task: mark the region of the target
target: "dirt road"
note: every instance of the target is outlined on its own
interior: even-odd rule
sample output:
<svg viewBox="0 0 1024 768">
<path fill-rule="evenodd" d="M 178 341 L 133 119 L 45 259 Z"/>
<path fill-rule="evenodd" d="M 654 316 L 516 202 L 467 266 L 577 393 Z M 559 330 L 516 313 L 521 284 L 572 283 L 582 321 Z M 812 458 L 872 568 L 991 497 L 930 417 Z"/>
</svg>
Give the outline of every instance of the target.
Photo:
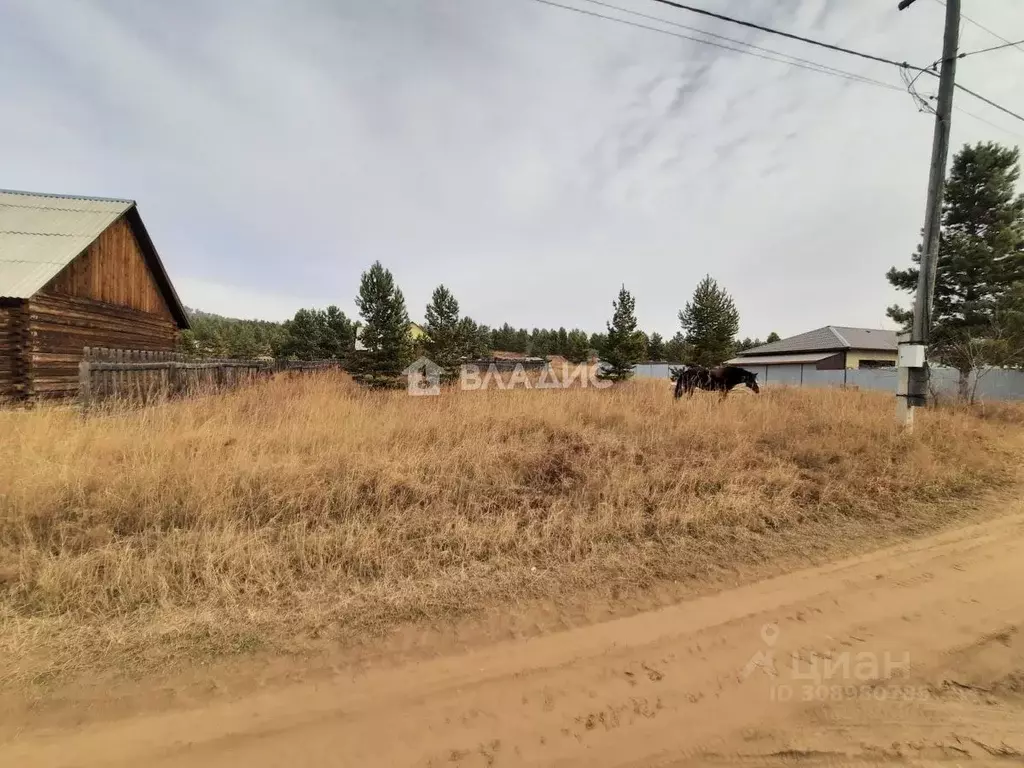
<svg viewBox="0 0 1024 768">
<path fill-rule="evenodd" d="M 0 746 L 0 764 L 14 766 L 250 766 L 586 766 L 789 765 L 873 765 L 891 761 L 909 765 L 1002 764 L 1024 761 L 1024 551 L 1024 515 L 1017 514 L 851 560 L 800 572 L 625 619 L 530 640 L 493 645 L 460 655 L 262 692 L 243 699 L 47 732 L 24 732 Z"/>
</svg>

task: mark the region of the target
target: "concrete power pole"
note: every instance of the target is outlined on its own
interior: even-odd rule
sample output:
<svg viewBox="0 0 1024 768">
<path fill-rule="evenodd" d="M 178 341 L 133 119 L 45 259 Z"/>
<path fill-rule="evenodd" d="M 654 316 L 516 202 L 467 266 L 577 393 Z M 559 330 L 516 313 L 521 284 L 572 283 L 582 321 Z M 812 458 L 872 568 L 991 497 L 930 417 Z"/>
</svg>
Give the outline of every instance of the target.
<svg viewBox="0 0 1024 768">
<path fill-rule="evenodd" d="M 946 0 L 945 24 L 938 96 L 933 137 L 933 142 L 918 283 L 915 298 L 912 329 L 908 344 L 902 337 L 899 349 L 898 362 L 900 376 L 897 394 L 897 421 L 909 427 L 912 422 L 912 408 L 926 405 L 928 392 L 928 374 L 925 351 L 928 343 L 939 246 L 943 191 L 948 153 L 960 19 L 960 0 Z M 915 0 L 902 0 L 899 6 L 901 11 Z"/>
</svg>

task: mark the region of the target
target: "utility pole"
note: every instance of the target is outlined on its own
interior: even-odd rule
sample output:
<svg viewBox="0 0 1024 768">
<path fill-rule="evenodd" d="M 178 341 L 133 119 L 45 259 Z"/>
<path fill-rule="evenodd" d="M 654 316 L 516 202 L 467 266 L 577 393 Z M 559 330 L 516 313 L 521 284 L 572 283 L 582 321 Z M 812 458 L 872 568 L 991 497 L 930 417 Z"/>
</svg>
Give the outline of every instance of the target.
<svg viewBox="0 0 1024 768">
<path fill-rule="evenodd" d="M 925 351 L 928 343 L 939 246 L 943 191 L 950 136 L 951 118 L 960 22 L 960 0 L 946 0 L 945 26 L 930 170 L 918 282 L 915 299 L 912 330 L 907 344 L 902 339 L 899 348 L 898 365 L 901 369 L 897 396 L 897 420 L 909 427 L 912 423 L 912 408 L 926 405 L 928 390 L 928 372 Z M 915 0 L 900 0 L 899 11 L 909 7 Z"/>
</svg>

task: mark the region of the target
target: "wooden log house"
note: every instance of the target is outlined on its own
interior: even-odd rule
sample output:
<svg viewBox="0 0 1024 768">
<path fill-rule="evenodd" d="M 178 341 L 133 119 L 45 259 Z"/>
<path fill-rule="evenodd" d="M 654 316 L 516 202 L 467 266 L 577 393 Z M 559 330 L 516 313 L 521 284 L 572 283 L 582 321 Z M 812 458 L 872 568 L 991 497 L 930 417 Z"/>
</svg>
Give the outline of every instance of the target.
<svg viewBox="0 0 1024 768">
<path fill-rule="evenodd" d="M 134 201 L 19 192 L 0 190 L 0 399 L 74 396 L 78 387 L 78 368 L 85 347 L 106 347 L 170 352 L 176 348 L 179 331 L 188 328 L 188 318 L 142 221 Z"/>
</svg>

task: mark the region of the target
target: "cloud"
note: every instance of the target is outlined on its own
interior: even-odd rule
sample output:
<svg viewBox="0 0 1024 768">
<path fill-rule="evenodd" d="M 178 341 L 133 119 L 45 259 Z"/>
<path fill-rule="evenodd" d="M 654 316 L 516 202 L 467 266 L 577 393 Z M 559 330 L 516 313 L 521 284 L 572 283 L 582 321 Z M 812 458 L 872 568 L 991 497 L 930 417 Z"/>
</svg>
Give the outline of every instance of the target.
<svg viewBox="0 0 1024 768">
<path fill-rule="evenodd" d="M 448 284 L 466 311 L 483 323 L 601 328 L 622 282 L 635 292 L 641 325 L 669 336 L 697 281 L 709 271 L 735 295 L 745 336 L 797 332 L 828 323 L 877 325 L 896 295 L 883 280 L 888 266 L 906 263 L 919 237 L 932 126 L 907 96 L 521 0 L 392 0 L 339 4 L 325 1 L 143 4 L 125 0 L 61 3 L 9 0 L 0 7 L 0 130 L 6 186 L 47 191 L 134 197 L 185 302 L 226 314 L 281 318 L 300 306 L 336 303 L 350 313 L 360 274 L 377 258 L 393 270 L 417 318 L 437 283 Z M 757 5 L 736 1 L 705 6 L 912 62 L 935 60 L 941 38 L 942 8 L 923 2 L 900 14 L 892 2 L 796 2 Z M 900 84 L 895 70 L 636 0 L 621 0 L 624 6 Z M 1010 60 L 994 54 L 963 60 L 960 77 L 1011 108 L 1023 109 Z M 957 112 L 952 144 L 1006 136 Z M 975 13 L 994 29 L 1013 26 L 1012 0 L 993 0 Z M 1023 130 L 986 106 L 961 104 L 1009 129 Z M 990 45 L 984 33 L 965 26 L 964 47 Z"/>
</svg>

